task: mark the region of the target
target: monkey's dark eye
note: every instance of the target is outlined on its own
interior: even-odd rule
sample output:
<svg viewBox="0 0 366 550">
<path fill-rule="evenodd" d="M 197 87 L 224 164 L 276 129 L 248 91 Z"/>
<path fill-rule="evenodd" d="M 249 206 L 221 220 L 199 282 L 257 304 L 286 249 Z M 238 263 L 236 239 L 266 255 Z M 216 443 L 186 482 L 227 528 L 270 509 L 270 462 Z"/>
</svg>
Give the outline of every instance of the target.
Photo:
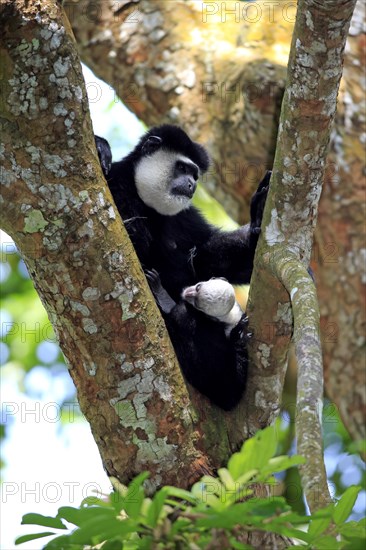
<svg viewBox="0 0 366 550">
<path fill-rule="evenodd" d="M 176 167 L 179 172 L 185 174 L 187 173 L 187 168 L 186 164 L 180 161 L 179 160 L 176 164 Z"/>
<path fill-rule="evenodd" d="M 196 285 L 196 291 L 198 292 L 200 289 L 202 285 L 203 284 L 199 283 Z"/>
<path fill-rule="evenodd" d="M 175 164 L 174 172 L 176 177 L 183 175 L 191 177 L 194 181 L 197 181 L 199 176 L 199 170 L 197 166 L 195 164 L 191 163 L 184 162 L 183 160 L 177 160 Z"/>
</svg>

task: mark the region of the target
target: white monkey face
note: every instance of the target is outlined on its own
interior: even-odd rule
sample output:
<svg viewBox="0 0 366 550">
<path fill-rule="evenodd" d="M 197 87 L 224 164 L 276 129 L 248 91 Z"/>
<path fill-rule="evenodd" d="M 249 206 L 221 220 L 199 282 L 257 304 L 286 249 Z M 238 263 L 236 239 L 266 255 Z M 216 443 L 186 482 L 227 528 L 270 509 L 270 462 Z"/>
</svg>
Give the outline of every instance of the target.
<svg viewBox="0 0 366 550">
<path fill-rule="evenodd" d="M 138 194 L 143 202 L 148 206 L 152 208 L 162 215 L 172 216 L 189 207 L 196 186 L 196 182 L 198 175 L 198 167 L 189 158 L 167 150 L 161 149 L 150 155 L 144 156 L 135 167 L 135 181 Z"/>
<path fill-rule="evenodd" d="M 211 316 L 217 318 L 225 316 L 232 310 L 236 302 L 234 290 L 232 286 L 228 281 L 218 278 L 213 278 L 208 281 L 201 282 L 185 289 L 182 294 L 182 298 L 198 309 Z"/>
</svg>

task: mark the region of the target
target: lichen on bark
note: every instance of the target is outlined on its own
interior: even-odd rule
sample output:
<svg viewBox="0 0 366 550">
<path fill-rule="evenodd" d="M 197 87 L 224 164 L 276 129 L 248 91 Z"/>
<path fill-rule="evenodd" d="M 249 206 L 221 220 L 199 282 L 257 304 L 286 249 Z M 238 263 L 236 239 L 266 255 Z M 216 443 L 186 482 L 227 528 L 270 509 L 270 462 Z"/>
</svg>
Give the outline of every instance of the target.
<svg viewBox="0 0 366 550">
<path fill-rule="evenodd" d="M 264 419 L 268 419 L 264 404 L 269 402 L 271 410 L 278 410 L 280 394 L 275 390 L 282 387 L 286 366 L 291 330 L 284 330 L 283 323 L 278 322 L 279 310 L 291 303 L 294 320 L 294 341 L 298 361 L 297 434 L 299 451 L 307 458 L 307 463 L 301 468 L 303 487 L 310 509 L 314 510 L 331 501 L 323 462 L 320 412 L 323 392 L 323 377 L 318 308 L 314 286 L 307 272 L 311 256 L 312 242 L 324 174 L 331 127 L 336 111 L 336 100 L 342 72 L 343 54 L 349 25 L 356 1 L 348 0 L 341 7 L 334 0 L 319 5 L 315 0 L 299 0 L 298 8 L 289 61 L 287 82 L 282 105 L 273 173 L 262 225 L 262 234 L 256 252 L 254 277 L 249 297 L 249 316 L 254 326 L 265 319 L 275 320 L 275 329 L 271 339 L 262 334 L 253 343 L 250 353 L 255 364 L 249 383 L 251 400 L 248 407 L 249 421 L 259 424 L 250 412 L 256 398 L 260 393 Z M 314 483 L 318 487 L 321 498 L 314 491 Z"/>
</svg>

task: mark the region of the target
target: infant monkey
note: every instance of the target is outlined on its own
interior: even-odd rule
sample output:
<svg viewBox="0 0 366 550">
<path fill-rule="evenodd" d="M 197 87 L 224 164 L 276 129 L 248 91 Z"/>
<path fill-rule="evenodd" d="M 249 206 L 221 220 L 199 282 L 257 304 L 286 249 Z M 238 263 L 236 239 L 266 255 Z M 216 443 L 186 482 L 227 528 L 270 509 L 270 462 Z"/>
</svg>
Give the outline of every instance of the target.
<svg viewBox="0 0 366 550">
<path fill-rule="evenodd" d="M 248 320 L 236 300 L 233 286 L 225 279 L 216 277 L 183 289 L 182 300 L 176 303 L 162 286 L 159 275 L 156 270 L 146 271 L 146 276 L 157 303 L 164 314 L 165 322 L 183 374 L 190 383 L 216 405 L 225 410 L 232 410 L 241 399 L 246 385 L 248 359 L 247 355 Z"/>
</svg>

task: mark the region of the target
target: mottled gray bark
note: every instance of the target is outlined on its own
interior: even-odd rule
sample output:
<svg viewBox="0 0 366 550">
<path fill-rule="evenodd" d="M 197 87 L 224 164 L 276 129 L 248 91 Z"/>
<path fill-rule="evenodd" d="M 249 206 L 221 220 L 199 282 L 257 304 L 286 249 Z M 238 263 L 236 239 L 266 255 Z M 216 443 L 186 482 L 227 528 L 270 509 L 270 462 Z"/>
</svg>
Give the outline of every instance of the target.
<svg viewBox="0 0 366 550">
<path fill-rule="evenodd" d="M 70 27 L 58 3 L 47 0 L 28 2 L 2 2 L 0 10 L 1 33 L 0 58 L 3 75 L 3 92 L 0 105 L 1 135 L 0 153 L 1 169 L 1 227 L 13 237 L 25 261 L 37 291 L 49 315 L 76 386 L 81 409 L 90 424 L 107 472 L 125 483 L 142 470 L 150 470 L 150 491 L 164 483 L 188 487 L 206 473 L 223 464 L 245 437 L 243 423 L 235 412 L 226 414 L 212 406 L 205 398 L 193 390 L 189 396 L 163 322 L 101 172 L 95 149 L 81 69 Z"/>
<path fill-rule="evenodd" d="M 306 271 L 310 261 L 312 243 L 324 173 L 331 126 L 335 115 L 337 94 L 342 73 L 343 55 L 348 29 L 356 0 L 346 1 L 340 4 L 334 0 L 319 3 L 312 0 L 300 0 L 290 54 L 287 83 L 283 100 L 271 188 L 265 209 L 262 233 L 256 255 L 256 265 L 249 298 L 249 316 L 254 326 L 263 326 L 263 318 L 274 327 L 270 335 L 257 333 L 251 349 L 255 367 L 250 383 L 248 414 L 254 425 L 258 421 L 251 413 L 255 406 L 262 408 L 261 420 L 270 421 L 278 410 L 292 323 L 291 306 L 295 317 L 295 340 L 299 363 L 297 409 L 297 435 L 299 449 L 308 461 L 301 469 L 304 492 L 312 511 L 330 501 L 322 455 L 320 414 L 323 389 L 323 380 L 318 314 L 313 285 Z M 261 300 L 266 306 L 257 308 Z M 315 483 L 319 491 L 314 491 Z"/>
<path fill-rule="evenodd" d="M 64 4 L 75 34 L 82 60 L 101 78 L 111 84 L 124 103 L 149 126 L 164 122 L 179 124 L 194 138 L 207 145 L 213 160 L 209 173 L 205 178 L 205 184 L 234 218 L 247 220 L 249 200 L 266 169 L 271 166 L 275 147 L 279 110 L 286 74 L 286 63 L 290 44 L 283 41 L 283 33 L 291 34 L 294 18 L 293 5 L 285 11 L 280 2 L 270 6 L 258 3 L 259 14 L 256 23 L 251 23 L 252 14 L 246 17 L 247 4 L 238 2 L 233 4 L 237 14 L 229 15 L 229 5 L 221 2 L 214 3 L 214 13 L 201 2 L 178 0 L 138 0 L 133 2 L 96 0 L 82 0 L 76 3 L 67 0 Z M 271 46 L 259 40 L 255 28 L 263 24 L 265 29 L 258 31 L 260 35 L 271 34 Z M 280 52 L 280 59 L 275 59 L 274 52 Z"/>
</svg>

